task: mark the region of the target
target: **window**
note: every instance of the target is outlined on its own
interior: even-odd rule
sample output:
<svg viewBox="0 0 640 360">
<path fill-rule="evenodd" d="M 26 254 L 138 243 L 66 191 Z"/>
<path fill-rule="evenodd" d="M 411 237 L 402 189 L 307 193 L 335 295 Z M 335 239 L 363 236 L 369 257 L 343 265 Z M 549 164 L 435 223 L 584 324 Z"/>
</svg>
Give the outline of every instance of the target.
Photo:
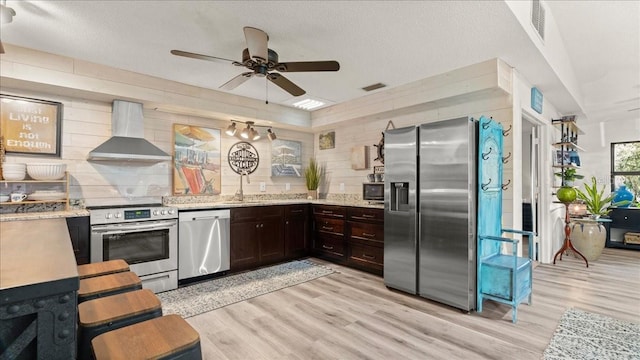
<svg viewBox="0 0 640 360">
<path fill-rule="evenodd" d="M 611 143 L 611 181 L 612 191 L 614 191 L 621 185 L 626 185 L 628 189 L 635 195 L 634 201 L 638 202 L 640 195 L 640 141 L 635 141 L 631 142 Z"/>
</svg>

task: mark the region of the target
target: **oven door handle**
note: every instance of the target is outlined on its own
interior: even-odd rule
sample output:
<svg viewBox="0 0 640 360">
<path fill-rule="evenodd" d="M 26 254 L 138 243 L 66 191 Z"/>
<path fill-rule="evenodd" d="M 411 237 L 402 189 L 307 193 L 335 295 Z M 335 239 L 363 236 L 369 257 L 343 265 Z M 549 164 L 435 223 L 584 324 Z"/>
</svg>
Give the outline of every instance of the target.
<svg viewBox="0 0 640 360">
<path fill-rule="evenodd" d="M 162 223 L 155 222 L 152 224 L 142 224 L 138 223 L 130 225 L 121 225 L 113 226 L 115 225 L 93 226 L 92 228 L 92 232 L 98 232 L 102 233 L 104 232 L 115 233 L 119 233 L 127 231 L 136 230 L 161 230 L 166 229 L 172 227 L 176 225 L 175 221 L 169 221 L 165 222 L 160 222 Z"/>
</svg>

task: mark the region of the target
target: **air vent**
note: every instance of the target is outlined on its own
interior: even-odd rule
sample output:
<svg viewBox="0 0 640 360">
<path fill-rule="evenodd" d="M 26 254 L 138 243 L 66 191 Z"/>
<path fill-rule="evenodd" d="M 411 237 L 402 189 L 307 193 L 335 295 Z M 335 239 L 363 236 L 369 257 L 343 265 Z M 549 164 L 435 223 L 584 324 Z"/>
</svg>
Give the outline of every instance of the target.
<svg viewBox="0 0 640 360">
<path fill-rule="evenodd" d="M 545 10 L 542 5 L 540 0 L 532 0 L 532 12 L 531 17 L 532 23 L 534 27 L 542 39 L 544 40 L 545 32 L 544 27 L 545 29 Z"/>
<path fill-rule="evenodd" d="M 367 91 L 367 92 L 375 90 L 381 88 L 386 87 L 386 85 L 382 83 L 376 83 L 362 88 L 362 90 Z"/>
</svg>

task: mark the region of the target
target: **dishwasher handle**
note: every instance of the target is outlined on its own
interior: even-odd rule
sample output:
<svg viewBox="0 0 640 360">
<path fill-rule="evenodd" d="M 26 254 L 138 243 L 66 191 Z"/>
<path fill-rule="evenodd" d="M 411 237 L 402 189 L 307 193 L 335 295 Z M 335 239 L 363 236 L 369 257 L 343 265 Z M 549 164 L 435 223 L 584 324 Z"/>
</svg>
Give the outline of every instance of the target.
<svg viewBox="0 0 640 360">
<path fill-rule="evenodd" d="M 220 211 L 188 211 L 179 213 L 179 221 L 182 222 L 196 221 L 207 220 L 217 220 L 230 219 L 230 211 L 226 210 L 222 210 Z"/>
</svg>

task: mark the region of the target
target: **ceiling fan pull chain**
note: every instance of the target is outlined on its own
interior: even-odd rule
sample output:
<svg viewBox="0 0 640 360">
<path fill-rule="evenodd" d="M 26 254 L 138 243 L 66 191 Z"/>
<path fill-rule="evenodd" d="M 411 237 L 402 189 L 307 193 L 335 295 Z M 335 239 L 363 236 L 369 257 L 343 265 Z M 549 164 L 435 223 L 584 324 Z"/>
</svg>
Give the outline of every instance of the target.
<svg viewBox="0 0 640 360">
<path fill-rule="evenodd" d="M 266 95 L 265 104 L 269 105 L 268 98 L 268 81 L 266 77 L 265 78 L 265 83 Z"/>
</svg>

